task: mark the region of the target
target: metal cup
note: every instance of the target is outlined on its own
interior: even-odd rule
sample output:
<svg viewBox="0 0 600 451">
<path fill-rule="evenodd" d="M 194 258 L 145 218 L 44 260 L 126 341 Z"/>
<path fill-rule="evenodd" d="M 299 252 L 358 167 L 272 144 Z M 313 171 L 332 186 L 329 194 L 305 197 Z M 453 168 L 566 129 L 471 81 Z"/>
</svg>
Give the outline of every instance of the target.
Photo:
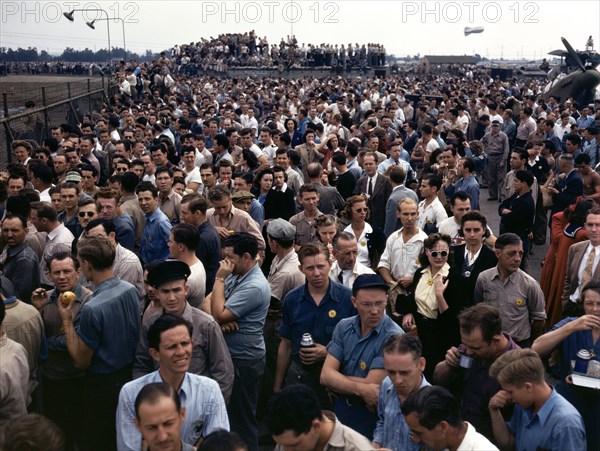
<svg viewBox="0 0 600 451">
<path fill-rule="evenodd" d="M 474 359 L 464 354 L 461 354 L 460 357 L 459 362 L 459 366 L 462 368 L 469 369 L 472 367 Z"/>
</svg>

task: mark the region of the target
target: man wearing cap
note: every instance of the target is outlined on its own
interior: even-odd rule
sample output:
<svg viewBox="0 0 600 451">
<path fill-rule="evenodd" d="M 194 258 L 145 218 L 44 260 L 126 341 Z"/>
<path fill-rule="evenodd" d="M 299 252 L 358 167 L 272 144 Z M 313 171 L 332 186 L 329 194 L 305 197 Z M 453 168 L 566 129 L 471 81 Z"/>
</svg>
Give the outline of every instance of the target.
<svg viewBox="0 0 600 451">
<path fill-rule="evenodd" d="M 356 278 L 362 274 L 374 274 L 373 270 L 360 263 L 357 258 L 358 254 L 358 246 L 356 238 L 351 234 L 347 232 L 339 232 L 334 237 L 332 242 L 335 261 L 332 266 L 330 273 L 330 277 L 347 287 L 351 288 Z"/>
<path fill-rule="evenodd" d="M 255 197 L 250 191 L 242 190 L 233 192 L 232 198 L 233 206 L 238 209 L 244 211 L 250 215 L 250 212 L 252 207 L 252 203 Z M 255 222 L 257 222 L 257 225 L 262 226 L 256 220 L 255 218 Z"/>
<path fill-rule="evenodd" d="M 250 172 L 248 173 L 240 173 L 234 174 L 234 194 L 240 191 L 244 191 L 246 198 L 250 192 L 250 195 L 253 186 L 254 174 Z M 252 195 L 250 202 L 250 206 L 247 212 L 255 221 L 261 230 L 264 222 L 264 206 Z"/>
<path fill-rule="evenodd" d="M 164 313 L 169 313 L 182 318 L 192 324 L 193 350 L 188 372 L 209 377 L 217 381 L 226 400 L 228 400 L 231 393 L 234 376 L 234 371 L 232 361 L 220 328 L 212 317 L 199 309 L 191 306 L 186 300 L 189 289 L 186 284 L 187 280 L 191 273 L 189 266 L 184 262 L 176 260 L 168 260 L 158 264 L 148 272 L 148 284 L 156 289 L 156 294 L 162 306 L 162 311 L 153 313 L 142 326 L 142 330 L 135 354 L 133 369 L 133 377 L 138 378 L 157 369 L 158 365 L 152 358 L 148 350 L 149 346 L 147 335 L 150 326 Z"/>
<path fill-rule="evenodd" d="M 492 121 L 491 130 L 484 135 L 481 141 L 484 146 L 485 151 L 488 156 L 488 162 L 487 166 L 489 181 L 489 191 L 490 197 L 488 200 L 498 200 L 498 192 L 502 185 L 506 174 L 505 164 L 508 159 L 510 149 L 508 137 L 505 133 L 500 130 L 500 121 Z"/>
<path fill-rule="evenodd" d="M 352 291 L 352 302 L 359 315 L 341 320 L 334 330 L 331 342 L 327 345 L 327 353 L 320 380 L 337 398 L 334 403 L 334 412 L 342 423 L 352 428 L 366 437 L 372 439 L 377 419 L 376 412 L 380 385 L 386 374 L 381 347 L 390 336 L 404 334 L 403 330 L 385 314 L 387 303 L 387 292 L 388 286 L 381 276 L 374 274 L 364 274 L 356 278 Z"/>
<path fill-rule="evenodd" d="M 265 347 L 263 331 L 271 295 L 270 287 L 257 262 L 259 247 L 257 239 L 249 233 L 243 232 L 228 234 L 223 243 L 224 251 L 226 258 L 221 261 L 211 296 L 211 313 L 225 332 L 225 337 L 235 368 L 234 385 L 228 410 L 233 430 L 239 433 L 252 451 L 258 451 L 258 426 L 256 417 L 259 383 L 265 367 Z"/>
<path fill-rule="evenodd" d="M 282 320 L 282 302 L 285 295 L 295 288 L 304 284 L 305 278 L 300 269 L 299 260 L 294 248 L 294 241 L 296 230 L 294 226 L 280 217 L 269 222 L 267 229 L 267 244 L 275 256 L 271 264 L 268 279 L 271 290 L 271 296 L 269 308 L 265 323 L 264 334 L 266 349 L 266 366 L 262 381 L 261 400 L 266 402 L 271 394 L 276 372 L 276 367 L 280 338 L 278 330 Z"/>
<path fill-rule="evenodd" d="M 330 341 L 334 328 L 343 319 L 357 314 L 351 302 L 351 290 L 329 278 L 331 267 L 328 251 L 321 245 L 311 242 L 301 247 L 298 256 L 300 270 L 306 278 L 306 283 L 288 292 L 284 299 L 282 321 L 279 330 L 281 337 L 279 346 L 274 391 L 279 391 L 285 381 L 287 385 L 301 383 L 311 386 L 316 391 L 323 406 L 330 406 L 330 401 L 324 388 L 319 381 L 322 364 L 327 354 L 326 346 Z M 301 348 L 300 344 L 304 333 L 310 333 L 315 345 L 313 348 Z"/>
</svg>

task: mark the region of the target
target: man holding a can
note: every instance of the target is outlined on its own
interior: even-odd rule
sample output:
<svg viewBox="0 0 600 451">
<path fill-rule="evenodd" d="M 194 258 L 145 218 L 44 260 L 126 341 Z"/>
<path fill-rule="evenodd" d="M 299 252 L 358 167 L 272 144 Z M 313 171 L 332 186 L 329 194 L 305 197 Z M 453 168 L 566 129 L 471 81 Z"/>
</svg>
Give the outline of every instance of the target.
<svg viewBox="0 0 600 451">
<path fill-rule="evenodd" d="M 327 355 L 326 345 L 330 342 L 335 327 L 343 319 L 355 315 L 356 311 L 351 302 L 351 290 L 329 277 L 331 266 L 328 252 L 323 246 L 313 243 L 303 245 L 298 254 L 301 271 L 306 278 L 306 283 L 288 292 L 282 305 L 282 322 L 279 329 L 281 336 L 278 353 L 274 390 L 279 392 L 285 380 L 286 386 L 301 382 L 310 386 L 317 392 L 323 408 L 329 408 L 331 403 L 324 388 L 319 382 L 322 365 Z M 304 334 L 310 334 L 314 346 L 301 347 L 301 341 Z"/>
</svg>

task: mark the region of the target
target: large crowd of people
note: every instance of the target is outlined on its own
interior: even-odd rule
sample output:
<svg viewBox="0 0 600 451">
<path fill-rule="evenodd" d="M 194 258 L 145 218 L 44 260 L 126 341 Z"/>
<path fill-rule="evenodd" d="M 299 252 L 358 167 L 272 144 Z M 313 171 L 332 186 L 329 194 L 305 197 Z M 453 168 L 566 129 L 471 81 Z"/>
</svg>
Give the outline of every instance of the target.
<svg viewBox="0 0 600 451">
<path fill-rule="evenodd" d="M 600 100 L 581 106 L 569 99 L 543 98 L 539 82 L 503 82 L 467 68 L 463 77 L 401 75 L 380 79 L 355 77 L 235 79 L 193 75 L 181 60 L 193 48 L 181 46 L 175 62 L 165 55 L 150 64 L 122 63 L 110 100 L 99 111 L 77 118 L 76 124 L 56 124 L 44 141 L 13 140 L 11 162 L 0 174 L 1 230 L 0 335 L 0 445 L 10 450 L 257 450 L 268 442 L 280 449 L 454 449 L 593 450 L 600 446 L 600 397 L 597 390 L 574 385 L 571 362 L 595 375 L 600 359 L 600 143 Z M 220 35 L 221 44 L 199 43 L 189 57 L 205 52 L 269 56 L 272 46 L 247 35 Z M 551 240 L 540 281 L 531 276 L 529 251 Z M 494 231 L 480 209 L 484 202 L 496 206 L 501 228 Z M 545 382 L 548 370 L 559 381 L 554 387 Z"/>
<path fill-rule="evenodd" d="M 195 43 L 174 46 L 170 53 L 178 72 L 189 75 L 197 74 L 210 69 L 223 71 L 230 67 L 251 67 L 272 68 L 333 67 L 345 70 L 358 68 L 386 66 L 386 51 L 384 46 L 378 43 L 337 45 L 327 44 L 299 43 L 294 35 L 283 38 L 277 43 L 269 43 L 267 37 L 259 37 L 253 30 L 245 33 L 229 33 L 220 35 L 216 38 L 204 39 Z"/>
</svg>

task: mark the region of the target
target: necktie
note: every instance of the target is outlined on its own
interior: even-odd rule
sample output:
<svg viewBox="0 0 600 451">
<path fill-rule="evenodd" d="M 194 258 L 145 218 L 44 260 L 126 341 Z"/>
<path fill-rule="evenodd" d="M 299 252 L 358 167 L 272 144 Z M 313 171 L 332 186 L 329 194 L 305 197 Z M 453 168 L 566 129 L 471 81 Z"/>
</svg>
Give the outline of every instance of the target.
<svg viewBox="0 0 600 451">
<path fill-rule="evenodd" d="M 373 189 L 372 179 L 373 178 L 369 177 L 368 187 L 367 189 L 367 193 L 370 197 L 372 195 Z"/>
<path fill-rule="evenodd" d="M 340 271 L 338 275 L 338 280 L 342 285 L 344 282 L 343 275 L 343 271 Z"/>
<path fill-rule="evenodd" d="M 580 288 L 580 292 L 592 279 L 592 270 L 595 257 L 595 247 L 593 247 L 589 255 L 584 268 L 581 281 Z"/>
</svg>

